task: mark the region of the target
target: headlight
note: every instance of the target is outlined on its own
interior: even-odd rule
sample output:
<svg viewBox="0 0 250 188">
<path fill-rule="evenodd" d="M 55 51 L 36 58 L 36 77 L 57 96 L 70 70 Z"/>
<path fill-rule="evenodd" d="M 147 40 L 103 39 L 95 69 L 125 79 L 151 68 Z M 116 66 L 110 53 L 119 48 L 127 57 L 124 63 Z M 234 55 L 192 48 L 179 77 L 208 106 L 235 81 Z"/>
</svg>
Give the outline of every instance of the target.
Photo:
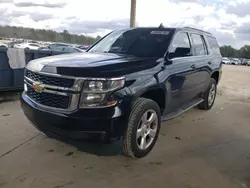
<svg viewBox="0 0 250 188">
<path fill-rule="evenodd" d="M 114 105 L 117 101 L 113 100 L 108 100 L 109 97 L 111 93 L 112 92 L 121 88 L 124 87 L 125 82 L 125 78 L 119 78 L 115 79 L 103 79 L 97 80 L 99 79 L 88 80 L 84 82 L 84 84 L 81 96 L 80 105 L 79 103 L 80 108 L 93 107 L 97 107 Z"/>
</svg>

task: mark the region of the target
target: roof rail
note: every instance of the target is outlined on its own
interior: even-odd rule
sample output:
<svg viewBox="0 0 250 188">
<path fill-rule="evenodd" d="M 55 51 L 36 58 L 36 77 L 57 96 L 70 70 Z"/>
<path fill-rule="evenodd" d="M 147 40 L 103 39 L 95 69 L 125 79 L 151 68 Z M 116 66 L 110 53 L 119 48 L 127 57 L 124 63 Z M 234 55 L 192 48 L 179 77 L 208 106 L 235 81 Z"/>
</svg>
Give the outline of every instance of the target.
<svg viewBox="0 0 250 188">
<path fill-rule="evenodd" d="M 203 30 L 190 27 L 184 27 L 182 28 L 190 29 L 198 31 L 209 34 L 210 35 L 212 35 L 210 32 L 204 31 Z"/>
</svg>

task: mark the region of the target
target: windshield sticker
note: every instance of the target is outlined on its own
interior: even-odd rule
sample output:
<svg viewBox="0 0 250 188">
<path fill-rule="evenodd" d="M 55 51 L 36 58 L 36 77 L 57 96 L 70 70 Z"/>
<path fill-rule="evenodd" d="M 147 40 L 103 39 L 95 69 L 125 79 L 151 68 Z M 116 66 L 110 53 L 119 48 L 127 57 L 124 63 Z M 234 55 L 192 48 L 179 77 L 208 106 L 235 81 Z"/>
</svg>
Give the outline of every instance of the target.
<svg viewBox="0 0 250 188">
<path fill-rule="evenodd" d="M 168 35 L 169 33 L 169 31 L 151 31 L 150 35 L 151 34 L 160 35 Z"/>
</svg>

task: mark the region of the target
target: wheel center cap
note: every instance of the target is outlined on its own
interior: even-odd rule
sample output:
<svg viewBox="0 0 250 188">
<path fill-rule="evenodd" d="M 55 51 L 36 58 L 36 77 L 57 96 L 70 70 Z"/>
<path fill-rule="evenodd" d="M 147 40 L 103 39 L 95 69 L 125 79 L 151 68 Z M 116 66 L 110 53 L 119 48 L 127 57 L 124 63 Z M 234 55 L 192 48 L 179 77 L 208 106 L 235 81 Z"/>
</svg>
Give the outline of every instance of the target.
<svg viewBox="0 0 250 188">
<path fill-rule="evenodd" d="M 147 134 L 148 130 L 147 129 L 147 125 L 144 125 L 142 129 L 143 133 L 146 134 Z"/>
</svg>

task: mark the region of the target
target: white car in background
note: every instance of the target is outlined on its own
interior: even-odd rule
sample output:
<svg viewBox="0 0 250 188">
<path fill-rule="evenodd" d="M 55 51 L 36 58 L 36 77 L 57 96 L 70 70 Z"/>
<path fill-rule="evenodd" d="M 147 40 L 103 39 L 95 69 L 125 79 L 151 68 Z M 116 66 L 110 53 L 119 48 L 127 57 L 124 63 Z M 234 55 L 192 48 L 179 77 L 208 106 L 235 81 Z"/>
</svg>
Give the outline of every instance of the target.
<svg viewBox="0 0 250 188">
<path fill-rule="evenodd" d="M 250 60 L 247 60 L 246 65 L 246 66 L 250 66 Z"/>
<path fill-rule="evenodd" d="M 37 44 L 35 43 L 20 43 L 22 44 L 17 44 L 13 47 L 18 48 L 30 50 L 37 50 L 41 47 Z"/>
<path fill-rule="evenodd" d="M 240 60 L 236 58 L 232 58 L 231 60 L 231 64 L 234 65 L 240 65 L 241 63 L 241 61 Z"/>
<path fill-rule="evenodd" d="M 4 43 L 1 43 L 0 41 L 0 48 L 8 48 L 8 45 Z"/>
<path fill-rule="evenodd" d="M 222 63 L 225 64 L 231 64 L 231 63 L 230 59 L 226 58 L 222 58 Z"/>
</svg>

